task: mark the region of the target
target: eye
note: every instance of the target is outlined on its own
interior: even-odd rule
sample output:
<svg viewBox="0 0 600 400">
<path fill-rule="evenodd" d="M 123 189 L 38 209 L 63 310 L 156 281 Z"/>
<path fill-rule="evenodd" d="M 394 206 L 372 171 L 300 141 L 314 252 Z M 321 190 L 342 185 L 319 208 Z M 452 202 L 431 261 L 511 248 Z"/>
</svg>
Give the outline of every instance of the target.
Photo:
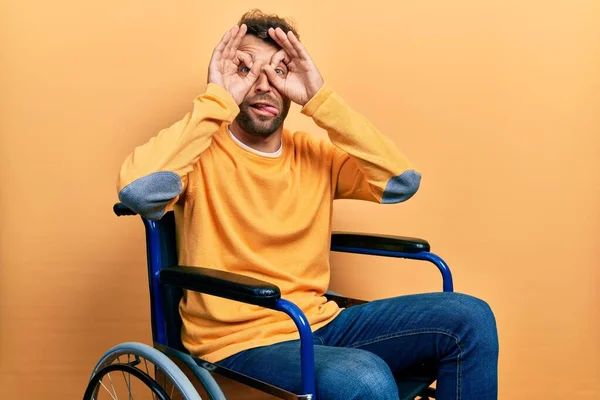
<svg viewBox="0 0 600 400">
<path fill-rule="evenodd" d="M 250 72 L 250 68 L 247 67 L 247 66 L 243 66 L 240 68 L 240 72 L 244 73 L 248 73 Z"/>
<path fill-rule="evenodd" d="M 286 72 L 282 69 L 280 68 L 276 68 L 278 69 L 275 69 L 275 72 L 280 75 L 284 75 L 285 73 Z"/>
</svg>

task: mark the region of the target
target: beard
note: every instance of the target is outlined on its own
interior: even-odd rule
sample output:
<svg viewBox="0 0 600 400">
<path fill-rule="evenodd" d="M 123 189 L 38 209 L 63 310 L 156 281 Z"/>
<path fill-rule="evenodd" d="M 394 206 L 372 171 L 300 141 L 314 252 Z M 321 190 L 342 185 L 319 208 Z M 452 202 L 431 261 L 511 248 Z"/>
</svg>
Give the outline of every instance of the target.
<svg viewBox="0 0 600 400">
<path fill-rule="evenodd" d="M 279 110 L 280 112 L 275 116 L 264 116 L 251 113 L 251 105 L 262 99 L 258 98 L 254 98 L 252 99 L 246 99 L 239 105 L 240 111 L 236 118 L 236 121 L 243 130 L 250 135 L 264 138 L 268 137 L 280 128 L 288 114 L 291 102 L 288 100 L 284 100 Z M 272 104 L 279 105 L 278 102 L 268 99 Z"/>
</svg>

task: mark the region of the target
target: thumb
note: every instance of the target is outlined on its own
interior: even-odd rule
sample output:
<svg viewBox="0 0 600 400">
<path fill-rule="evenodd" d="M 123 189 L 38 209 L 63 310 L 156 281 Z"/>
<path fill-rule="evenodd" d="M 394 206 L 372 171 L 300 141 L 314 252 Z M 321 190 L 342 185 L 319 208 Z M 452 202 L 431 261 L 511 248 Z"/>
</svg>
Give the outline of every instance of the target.
<svg viewBox="0 0 600 400">
<path fill-rule="evenodd" d="M 279 76 L 275 71 L 273 67 L 269 64 L 267 64 L 262 67 L 263 70 L 266 74 L 268 79 L 271 83 L 278 91 L 283 92 L 284 87 L 285 87 L 284 83 L 284 79 Z"/>
</svg>

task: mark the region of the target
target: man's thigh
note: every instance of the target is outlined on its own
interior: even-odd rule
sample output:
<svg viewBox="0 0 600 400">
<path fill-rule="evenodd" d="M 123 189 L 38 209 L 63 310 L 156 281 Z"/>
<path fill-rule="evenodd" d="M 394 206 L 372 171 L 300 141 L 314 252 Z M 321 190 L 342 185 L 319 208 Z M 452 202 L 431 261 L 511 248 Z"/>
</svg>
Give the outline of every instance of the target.
<svg viewBox="0 0 600 400">
<path fill-rule="evenodd" d="M 322 400 L 335 399 L 341 399 L 350 400 L 355 399 L 388 400 L 398 398 L 397 386 L 392 373 L 387 364 L 381 358 L 370 352 L 358 349 L 334 347 L 315 345 L 315 368 L 317 383 L 317 397 Z M 299 341 L 292 341 L 243 351 L 218 363 L 225 367 L 254 378 L 274 385 L 297 394 L 301 394 L 301 375 L 300 346 Z"/>
<path fill-rule="evenodd" d="M 324 345 L 367 350 L 384 359 L 394 373 L 398 375 L 424 365 L 434 365 L 449 351 L 473 331 L 495 331 L 495 326 L 491 312 L 485 302 L 470 296 L 456 293 L 429 293 L 425 294 L 410 295 L 375 301 L 349 308 L 343 311 L 334 321 L 315 332 L 316 342 Z"/>
</svg>

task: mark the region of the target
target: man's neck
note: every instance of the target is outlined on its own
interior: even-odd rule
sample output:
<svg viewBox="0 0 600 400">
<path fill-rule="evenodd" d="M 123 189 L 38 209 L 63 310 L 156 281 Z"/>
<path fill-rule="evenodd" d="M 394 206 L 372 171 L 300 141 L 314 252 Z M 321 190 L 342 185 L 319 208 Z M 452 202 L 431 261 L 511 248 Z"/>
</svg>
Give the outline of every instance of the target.
<svg viewBox="0 0 600 400">
<path fill-rule="evenodd" d="M 236 122 L 230 125 L 230 129 L 237 139 L 246 145 L 261 152 L 270 153 L 277 152 L 281 146 L 282 140 L 281 138 L 282 134 L 282 126 L 270 135 L 266 137 L 252 135 L 244 131 Z"/>
</svg>

